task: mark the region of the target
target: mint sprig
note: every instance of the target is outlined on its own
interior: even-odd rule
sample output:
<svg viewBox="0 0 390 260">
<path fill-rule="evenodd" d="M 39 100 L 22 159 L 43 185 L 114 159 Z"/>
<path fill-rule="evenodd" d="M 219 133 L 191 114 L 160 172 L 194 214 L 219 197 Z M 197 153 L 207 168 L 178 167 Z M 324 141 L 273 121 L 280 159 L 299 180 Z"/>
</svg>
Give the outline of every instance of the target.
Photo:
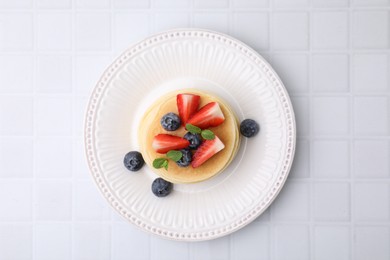
<svg viewBox="0 0 390 260">
<path fill-rule="evenodd" d="M 187 130 L 193 134 L 200 134 L 202 132 L 201 128 L 198 127 L 191 124 L 187 123 L 185 127 Z"/>
<path fill-rule="evenodd" d="M 153 162 L 153 167 L 157 169 L 164 168 L 167 170 L 168 168 L 168 160 L 165 158 L 156 158 Z"/>
<path fill-rule="evenodd" d="M 169 151 L 168 150 L 167 157 L 170 159 L 176 162 L 180 160 L 181 159 L 183 155 L 181 151 L 173 150 Z"/>
<path fill-rule="evenodd" d="M 201 135 L 204 139 L 209 140 L 213 140 L 215 138 L 215 134 L 210 130 L 206 129 L 207 130 L 203 130 L 201 133 Z"/>
</svg>

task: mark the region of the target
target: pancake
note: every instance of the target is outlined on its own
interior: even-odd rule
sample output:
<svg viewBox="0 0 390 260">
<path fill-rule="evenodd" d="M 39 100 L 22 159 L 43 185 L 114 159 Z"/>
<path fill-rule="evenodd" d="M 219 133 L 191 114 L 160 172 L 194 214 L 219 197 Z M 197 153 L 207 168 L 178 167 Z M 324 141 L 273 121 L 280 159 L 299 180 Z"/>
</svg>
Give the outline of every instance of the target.
<svg viewBox="0 0 390 260">
<path fill-rule="evenodd" d="M 206 180 L 214 176 L 222 171 L 228 166 L 235 156 L 240 144 L 239 123 L 234 113 L 228 105 L 221 99 L 212 95 L 193 89 L 186 89 L 172 92 L 160 98 L 152 104 L 143 117 L 138 130 L 138 138 L 141 152 L 146 164 L 158 175 L 164 179 L 173 183 L 194 183 Z M 163 168 L 159 169 L 154 168 L 152 164 L 154 159 L 167 157 L 163 154 L 156 153 L 152 146 L 153 138 L 158 134 L 169 134 L 183 137 L 187 131 L 182 125 L 177 131 L 167 131 L 163 129 L 160 123 L 160 119 L 167 113 L 172 112 L 178 114 L 176 99 L 176 95 L 182 93 L 189 93 L 201 96 L 199 109 L 210 102 L 214 101 L 218 102 L 226 120 L 219 126 L 209 128 L 224 144 L 225 148 L 213 156 L 200 166 L 196 168 L 190 166 L 186 167 L 180 167 L 173 161 L 169 159 L 168 171 Z"/>
</svg>

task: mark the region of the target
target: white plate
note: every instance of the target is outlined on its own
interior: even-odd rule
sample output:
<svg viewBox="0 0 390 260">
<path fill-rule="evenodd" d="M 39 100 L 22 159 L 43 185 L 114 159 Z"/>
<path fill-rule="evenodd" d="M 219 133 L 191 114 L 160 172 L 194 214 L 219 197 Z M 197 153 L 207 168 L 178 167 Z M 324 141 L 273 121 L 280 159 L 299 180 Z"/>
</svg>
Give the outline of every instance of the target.
<svg viewBox="0 0 390 260">
<path fill-rule="evenodd" d="M 213 239 L 230 233 L 239 229 L 252 221 L 266 209 L 277 195 L 286 179 L 292 163 L 295 147 L 295 122 L 292 106 L 284 86 L 269 64 L 258 54 L 242 42 L 223 34 L 199 29 L 180 29 L 154 35 L 128 49 L 106 70 L 91 95 L 85 122 L 85 144 L 88 163 L 94 180 L 109 204 L 121 215 L 130 222 L 145 230 L 169 239 L 191 241 Z M 243 138 L 239 152 L 235 159 L 225 171 L 217 176 L 201 183 L 176 185 L 173 192 L 166 198 L 156 198 L 151 191 L 151 183 L 157 177 L 146 165 L 138 172 L 134 173 L 127 171 L 123 165 L 123 157 L 129 150 L 138 150 L 137 135 L 137 127 L 144 111 L 152 101 L 165 93 L 176 89 L 193 87 L 206 90 L 225 99 L 233 108 L 241 120 L 245 118 L 255 119 L 261 125 L 261 131 L 256 137 L 249 139 Z"/>
</svg>

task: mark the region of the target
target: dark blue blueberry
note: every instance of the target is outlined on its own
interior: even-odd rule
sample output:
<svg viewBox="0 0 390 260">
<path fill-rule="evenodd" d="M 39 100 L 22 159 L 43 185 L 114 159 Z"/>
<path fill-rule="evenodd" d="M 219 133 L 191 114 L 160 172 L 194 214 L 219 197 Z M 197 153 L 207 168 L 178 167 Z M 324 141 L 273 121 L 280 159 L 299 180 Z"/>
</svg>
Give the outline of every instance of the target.
<svg viewBox="0 0 390 260">
<path fill-rule="evenodd" d="M 127 153 L 124 158 L 124 165 L 128 170 L 133 171 L 137 171 L 142 168 L 142 167 L 144 164 L 144 160 L 141 153 L 137 151 L 132 151 L 128 153 Z"/>
<path fill-rule="evenodd" d="M 251 119 L 246 119 L 242 121 L 240 125 L 240 133 L 244 136 L 249 138 L 254 136 L 259 132 L 260 128 L 257 122 Z"/>
<path fill-rule="evenodd" d="M 180 160 L 176 162 L 178 166 L 182 167 L 186 167 L 191 163 L 192 159 L 192 154 L 190 150 L 188 149 L 181 149 L 183 150 L 179 150 L 181 151 L 183 155 L 181 159 Z"/>
<path fill-rule="evenodd" d="M 169 195 L 173 188 L 173 184 L 161 178 L 158 178 L 154 180 L 151 187 L 153 193 L 158 197 L 164 197 L 168 195 Z"/>
<path fill-rule="evenodd" d="M 181 123 L 180 117 L 177 114 L 173 113 L 167 113 L 162 117 L 160 122 L 163 128 L 168 131 L 174 131 L 178 129 L 180 127 Z"/>
<path fill-rule="evenodd" d="M 189 148 L 192 149 L 196 149 L 200 146 L 201 142 L 201 136 L 198 134 L 194 134 L 190 132 L 187 132 L 184 136 L 184 138 L 190 142 Z"/>
</svg>

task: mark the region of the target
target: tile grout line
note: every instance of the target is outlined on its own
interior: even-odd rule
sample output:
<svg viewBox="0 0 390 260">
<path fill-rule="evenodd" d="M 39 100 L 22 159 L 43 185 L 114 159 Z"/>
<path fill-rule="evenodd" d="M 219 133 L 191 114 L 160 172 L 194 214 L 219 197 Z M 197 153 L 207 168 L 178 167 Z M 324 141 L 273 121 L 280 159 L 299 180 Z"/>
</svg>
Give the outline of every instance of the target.
<svg viewBox="0 0 390 260">
<path fill-rule="evenodd" d="M 37 99 L 36 101 L 37 85 L 37 68 L 38 64 L 37 49 L 37 39 L 36 34 L 38 30 L 36 29 L 37 25 L 37 1 L 32 1 L 32 26 L 33 34 L 32 32 L 33 41 L 32 39 L 33 45 L 32 51 L 33 61 L 33 76 L 32 80 L 33 80 L 32 102 L 33 106 L 32 108 L 33 120 L 32 119 L 33 125 L 33 171 L 32 194 L 32 203 L 31 207 L 32 221 L 32 259 L 36 259 L 36 253 L 37 255 L 36 248 L 37 241 L 36 226 L 36 209 L 35 205 L 37 205 L 37 197 L 36 195 L 38 183 L 37 178 L 37 162 L 36 164 L 37 156 L 37 143 L 36 120 L 36 111 L 37 111 L 36 107 Z"/>
<path fill-rule="evenodd" d="M 275 254 L 276 248 L 275 238 L 276 236 L 275 234 L 276 230 L 276 226 L 274 222 L 273 212 L 272 207 L 272 203 L 269 207 L 269 238 L 268 236 L 269 244 L 269 259 L 272 259 L 271 260 L 276 258 L 276 252 Z M 272 1 L 268 1 L 268 6 L 269 10 L 268 15 L 268 46 L 269 56 L 270 62 L 272 62 L 274 57 L 273 42 L 273 38 L 274 6 L 274 2 Z"/>
<path fill-rule="evenodd" d="M 110 1 L 109 9 L 110 27 L 110 51 L 112 62 L 116 59 L 115 50 L 116 39 L 115 34 L 115 22 L 114 1 Z M 114 253 L 114 238 L 113 240 L 114 234 L 114 218 L 112 212 L 110 212 L 109 219 L 109 240 L 110 244 L 109 255 L 110 259 L 113 259 Z M 117 215 L 117 212 L 113 213 Z M 108 69 L 108 67 L 105 68 Z M 106 203 L 105 200 L 104 203 Z"/>
<path fill-rule="evenodd" d="M 76 95 L 77 92 L 75 87 L 76 77 L 76 43 L 75 34 L 76 36 L 76 25 L 75 27 L 76 19 L 76 0 L 71 0 L 71 57 L 72 71 L 71 80 L 72 88 L 71 86 L 72 104 L 72 109 L 71 113 L 72 123 L 71 121 L 72 127 L 72 150 L 71 148 L 72 164 L 71 170 L 72 176 L 72 184 L 71 197 L 72 207 L 71 214 L 70 237 L 71 243 L 70 241 L 70 246 L 71 250 L 70 251 L 71 259 L 75 259 L 75 209 L 74 211 L 75 203 L 76 183 L 74 149 L 76 141 L 76 133 L 74 121 L 77 100 Z"/>
<path fill-rule="evenodd" d="M 309 248 L 308 251 L 309 259 L 313 259 L 315 255 L 315 243 L 314 239 L 315 235 L 314 204 L 314 199 L 313 199 L 315 191 L 314 172 L 314 167 L 312 161 L 312 152 L 314 145 L 314 140 L 313 111 L 313 93 L 315 92 L 313 89 L 313 69 L 312 67 L 313 61 L 312 57 L 313 53 L 313 45 L 312 41 L 313 33 L 313 11 L 312 2 L 310 2 L 309 10 L 307 14 L 308 18 L 308 30 L 309 34 L 308 39 L 308 47 L 309 53 L 307 58 L 308 64 L 308 73 L 307 78 L 309 86 L 308 88 L 309 100 L 309 133 L 308 137 L 309 141 L 309 157 L 308 161 L 309 165 L 309 181 L 310 179 L 309 192 L 310 196 L 309 197 L 308 226 L 308 235 L 309 239 L 308 244 Z"/>
<path fill-rule="evenodd" d="M 349 56 L 348 63 L 349 61 L 348 71 L 349 75 L 348 79 L 350 99 L 349 108 L 350 115 L 349 124 L 350 124 L 349 143 L 349 179 L 349 193 L 350 197 L 349 204 L 349 218 L 350 222 L 348 226 L 349 228 L 349 259 L 355 259 L 354 252 L 353 242 L 354 232 L 354 200 L 354 164 L 354 155 L 353 157 L 354 149 L 354 139 L 355 135 L 354 122 L 354 95 L 353 62 L 354 56 L 352 50 L 352 42 L 353 36 L 352 34 L 354 25 L 353 22 L 353 13 L 351 9 L 352 4 L 352 0 L 349 0 L 348 19 L 348 52 Z"/>
</svg>

